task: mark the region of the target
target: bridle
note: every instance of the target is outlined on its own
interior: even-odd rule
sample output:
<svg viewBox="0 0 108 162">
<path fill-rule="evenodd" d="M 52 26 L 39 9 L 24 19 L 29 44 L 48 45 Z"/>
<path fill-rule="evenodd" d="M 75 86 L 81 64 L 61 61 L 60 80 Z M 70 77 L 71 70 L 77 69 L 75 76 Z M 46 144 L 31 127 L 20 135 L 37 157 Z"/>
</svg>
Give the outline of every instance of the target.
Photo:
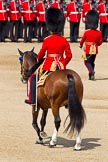
<svg viewBox="0 0 108 162">
<path fill-rule="evenodd" d="M 29 54 L 34 57 L 34 59 L 36 59 L 37 60 L 37 56 L 36 53 L 33 52 L 28 52 L 29 51 L 23 53 L 23 55 L 20 55 L 19 60 L 21 65 L 21 75 L 22 77 L 21 77 L 21 80 L 23 83 L 27 83 L 28 80 L 30 75 L 29 69 L 26 70 L 23 65 L 24 65 L 24 59 L 23 59 L 25 54 Z M 27 52 L 28 52 L 28 53 Z"/>
</svg>

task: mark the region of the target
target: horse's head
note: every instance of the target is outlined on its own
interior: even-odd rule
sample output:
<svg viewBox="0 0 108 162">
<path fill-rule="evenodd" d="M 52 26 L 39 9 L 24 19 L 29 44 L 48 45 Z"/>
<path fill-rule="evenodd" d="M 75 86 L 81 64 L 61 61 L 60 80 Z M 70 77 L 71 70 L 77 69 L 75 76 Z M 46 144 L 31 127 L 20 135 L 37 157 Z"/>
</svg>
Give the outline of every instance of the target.
<svg viewBox="0 0 108 162">
<path fill-rule="evenodd" d="M 29 76 L 28 73 L 33 66 L 37 63 L 37 55 L 38 54 L 34 53 L 34 47 L 31 51 L 27 51 L 23 52 L 18 49 L 19 55 L 20 53 L 19 59 L 21 66 L 21 74 L 22 78 L 21 76 L 21 80 L 23 83 L 27 83 L 27 81 Z"/>
</svg>

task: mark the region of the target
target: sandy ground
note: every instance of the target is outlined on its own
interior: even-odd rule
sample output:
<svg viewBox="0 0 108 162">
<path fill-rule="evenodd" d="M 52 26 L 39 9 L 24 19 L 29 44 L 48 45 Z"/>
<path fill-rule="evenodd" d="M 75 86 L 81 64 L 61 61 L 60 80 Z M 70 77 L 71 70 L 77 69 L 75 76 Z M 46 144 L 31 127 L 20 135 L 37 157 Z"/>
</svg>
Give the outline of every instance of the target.
<svg viewBox="0 0 108 162">
<path fill-rule="evenodd" d="M 24 104 L 24 100 L 26 97 L 26 85 L 23 85 L 20 80 L 20 65 L 18 59 L 19 55 L 17 49 L 18 48 L 23 51 L 30 50 L 35 46 L 35 52 L 38 52 L 42 44 L 38 44 L 37 42 L 24 44 L 23 42 L 13 43 L 8 42 L 6 43 L 0 43 L 0 162 L 64 162 L 108 162 L 108 43 L 104 43 L 99 49 L 99 54 L 96 59 L 96 69 L 95 67 L 96 75 L 96 81 L 88 81 L 88 73 L 85 67 L 81 58 L 82 51 L 79 48 L 79 43 L 75 43 L 71 44 L 71 48 L 73 52 L 73 58 L 68 67 L 78 72 L 82 79 L 84 86 L 84 94 L 83 105 L 85 109 L 87 117 L 87 122 L 82 132 L 82 151 L 77 152 L 73 150 L 75 142 L 75 138 L 69 139 L 63 132 L 64 129 L 63 126 L 64 121 L 67 114 L 67 109 L 61 109 L 61 117 L 62 121 L 58 136 L 58 145 L 54 148 L 50 148 L 46 146 L 35 144 L 37 136 L 31 124 L 32 123 L 31 106 Z M 53 117 L 50 109 L 47 119 L 46 131 L 51 138 L 54 126 L 53 121 Z M 65 31 L 66 36 L 69 36 L 68 32 L 69 32 L 67 24 Z M 80 32 L 80 36 L 82 35 L 83 27 L 81 27 Z"/>
</svg>

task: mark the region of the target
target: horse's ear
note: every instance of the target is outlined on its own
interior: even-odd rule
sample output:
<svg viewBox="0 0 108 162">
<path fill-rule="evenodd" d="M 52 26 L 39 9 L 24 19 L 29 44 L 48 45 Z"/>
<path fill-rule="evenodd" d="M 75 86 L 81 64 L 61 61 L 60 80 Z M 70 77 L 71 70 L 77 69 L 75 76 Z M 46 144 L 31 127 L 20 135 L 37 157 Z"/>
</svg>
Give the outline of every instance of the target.
<svg viewBox="0 0 108 162">
<path fill-rule="evenodd" d="M 19 54 L 22 56 L 24 55 L 24 53 L 18 49 Z"/>
<path fill-rule="evenodd" d="M 34 52 L 34 46 L 33 49 L 32 48 L 31 52 Z"/>
</svg>

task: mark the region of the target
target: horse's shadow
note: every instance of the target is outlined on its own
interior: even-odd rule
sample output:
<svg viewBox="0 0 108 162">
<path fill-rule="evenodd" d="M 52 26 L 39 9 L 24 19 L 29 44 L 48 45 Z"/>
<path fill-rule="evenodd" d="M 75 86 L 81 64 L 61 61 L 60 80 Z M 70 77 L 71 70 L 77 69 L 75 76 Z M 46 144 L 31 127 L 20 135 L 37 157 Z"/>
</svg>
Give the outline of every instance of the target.
<svg viewBox="0 0 108 162">
<path fill-rule="evenodd" d="M 97 78 L 94 80 L 108 80 L 108 78 Z"/>
<path fill-rule="evenodd" d="M 98 142 L 102 139 L 98 138 L 86 138 L 88 139 L 83 139 L 82 142 L 82 150 L 88 150 L 95 149 L 95 148 L 100 146 L 102 145 Z"/>
<path fill-rule="evenodd" d="M 98 142 L 102 139 L 98 138 L 85 138 L 87 139 L 83 139 L 82 142 L 81 147 L 82 145 L 82 150 L 88 150 L 95 149 L 95 148 L 100 146 L 102 145 Z M 65 148 L 74 147 L 76 141 L 74 140 L 67 139 L 60 137 L 58 137 L 57 144 L 56 148 Z M 49 141 L 51 140 L 47 140 L 46 142 L 45 140 L 44 146 L 48 146 L 49 145 Z"/>
</svg>

